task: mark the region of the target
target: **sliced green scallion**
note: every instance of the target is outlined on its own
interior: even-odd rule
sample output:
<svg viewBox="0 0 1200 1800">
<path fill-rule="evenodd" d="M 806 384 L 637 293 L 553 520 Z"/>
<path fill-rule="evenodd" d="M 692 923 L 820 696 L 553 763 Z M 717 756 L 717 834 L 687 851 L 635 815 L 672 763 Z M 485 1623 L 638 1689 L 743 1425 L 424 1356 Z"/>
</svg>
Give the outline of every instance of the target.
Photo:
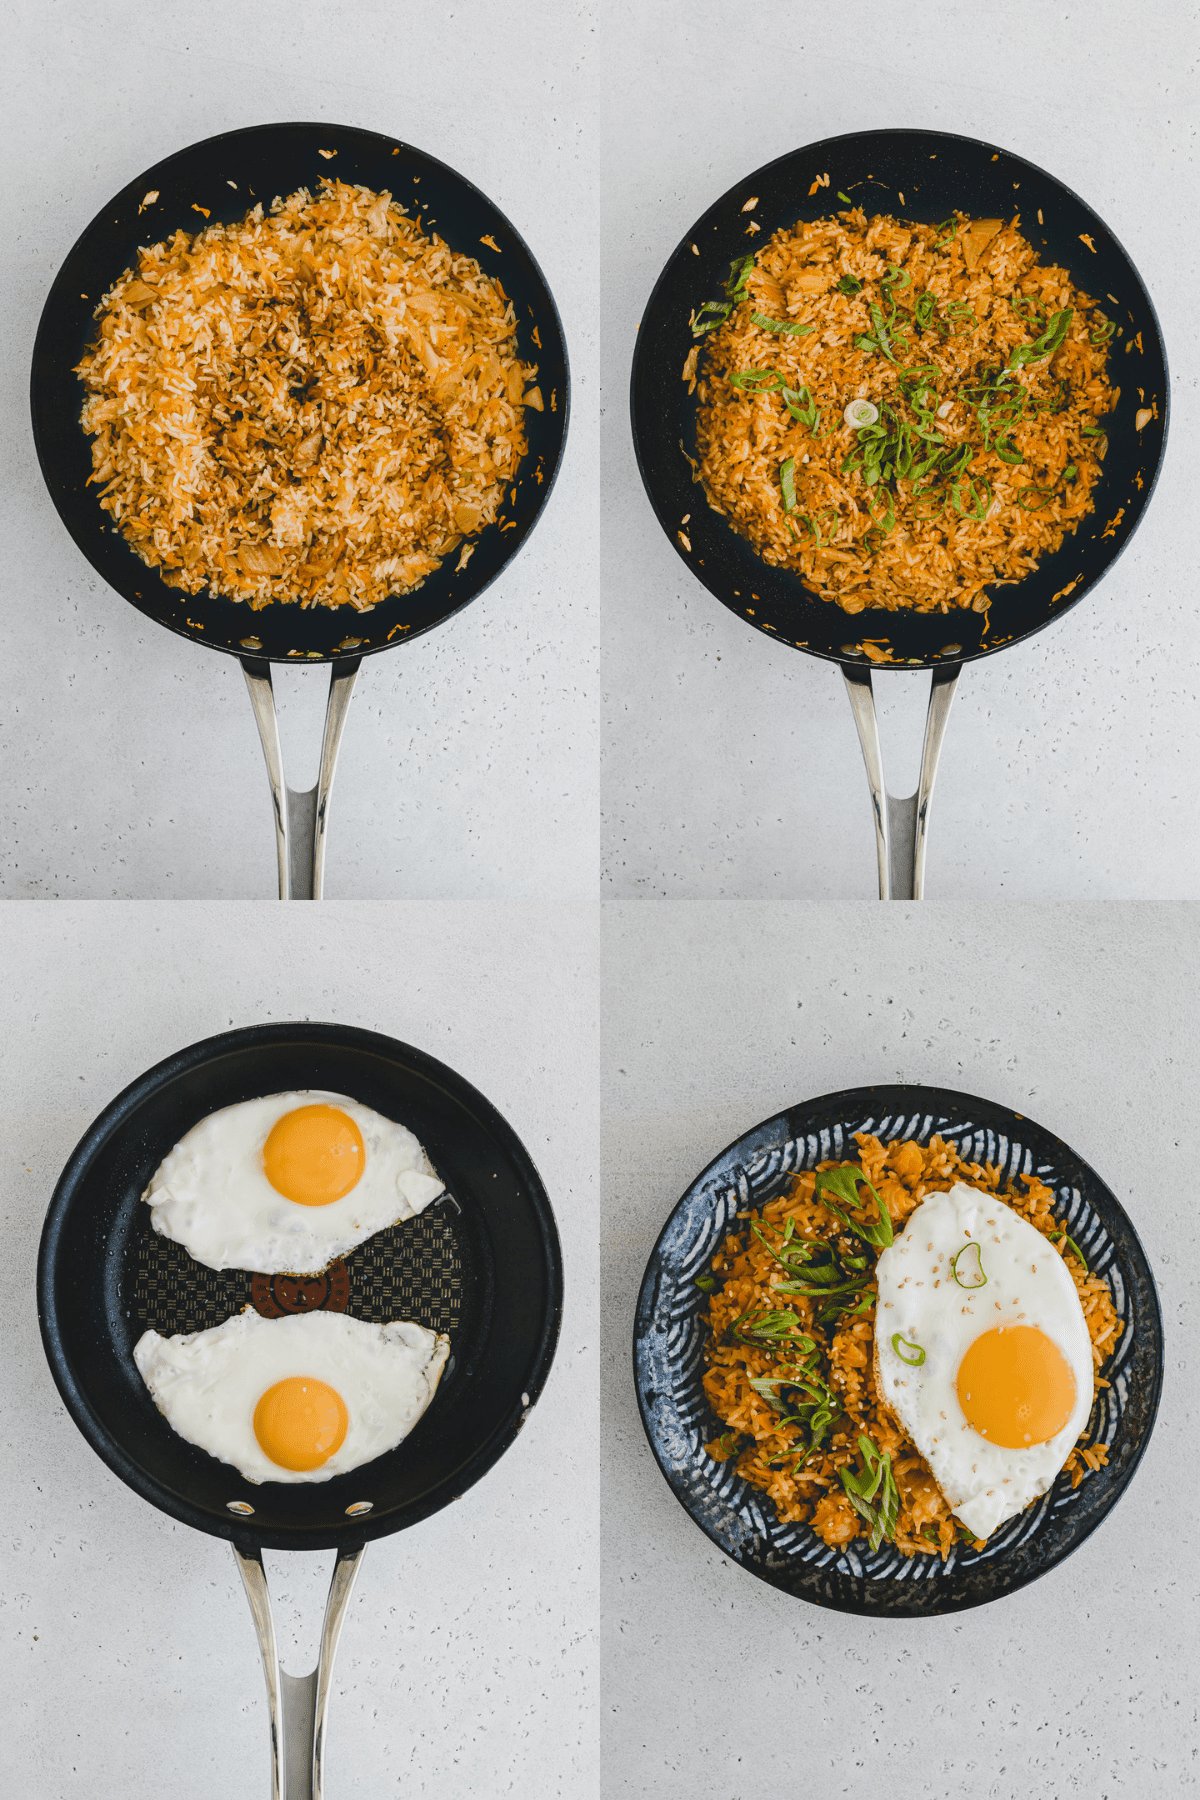
<svg viewBox="0 0 1200 1800">
<path fill-rule="evenodd" d="M 1051 1233 L 1051 1238 L 1055 1237 L 1066 1244 L 1082 1265 L 1085 1273 L 1089 1273 L 1089 1266 L 1077 1243 L 1063 1230 L 1056 1233 Z"/>
<path fill-rule="evenodd" d="M 891 1342 L 893 1351 L 899 1360 L 913 1367 L 920 1367 L 926 1360 L 926 1353 L 923 1347 L 911 1340 L 905 1338 L 899 1331 L 892 1335 Z M 905 1354 L 911 1351 L 915 1354 Z"/>
<path fill-rule="evenodd" d="M 981 1251 L 978 1243 L 972 1242 L 960 1248 L 951 1261 L 951 1271 L 954 1281 L 963 1289 L 971 1291 L 987 1284 L 987 1276 L 983 1268 Z M 959 1261 L 964 1258 L 968 1259 L 961 1274 L 959 1270 Z M 975 1261 L 971 1261 L 972 1251 Z"/>
<path fill-rule="evenodd" d="M 784 512 L 790 514 L 796 510 L 795 482 L 795 458 L 790 456 L 783 461 L 780 470 L 780 483 Z"/>
<path fill-rule="evenodd" d="M 776 370 L 749 369 L 729 375 L 731 386 L 753 393 L 766 393 L 776 391 L 785 385 L 783 378 Z"/>
<path fill-rule="evenodd" d="M 786 384 L 781 387 L 781 395 L 790 414 L 798 422 L 804 424 L 811 434 L 815 434 L 821 414 L 807 386 L 802 384 L 798 389 L 791 389 Z"/>
<path fill-rule="evenodd" d="M 815 330 L 814 325 L 779 321 L 757 312 L 751 314 L 752 323 L 761 328 L 766 329 L 774 333 L 795 336 L 810 334 Z"/>
<path fill-rule="evenodd" d="M 879 1193 L 860 1168 L 843 1166 L 817 1173 L 813 1196 L 840 1220 L 845 1228 L 876 1248 L 885 1248 L 893 1243 L 894 1235 L 889 1213 Z M 866 1186 L 875 1200 L 880 1220 L 867 1226 L 860 1225 L 826 1197 L 830 1193 L 834 1194 L 848 1207 L 858 1208 L 862 1203 L 858 1191 L 859 1182 Z"/>
<path fill-rule="evenodd" d="M 870 1527 L 868 1541 L 872 1551 L 876 1551 L 883 1540 L 893 1541 L 899 1513 L 899 1497 L 892 1471 L 890 1458 L 882 1454 L 870 1438 L 863 1434 L 859 1436 L 858 1447 L 863 1466 L 861 1474 L 844 1467 L 839 1471 L 843 1487 L 853 1506 Z"/>
</svg>

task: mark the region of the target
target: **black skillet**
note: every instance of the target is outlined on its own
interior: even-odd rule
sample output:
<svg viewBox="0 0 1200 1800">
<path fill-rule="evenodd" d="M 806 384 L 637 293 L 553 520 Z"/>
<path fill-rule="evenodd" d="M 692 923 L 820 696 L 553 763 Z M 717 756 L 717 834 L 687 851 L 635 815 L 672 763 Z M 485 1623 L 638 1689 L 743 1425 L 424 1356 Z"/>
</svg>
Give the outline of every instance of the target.
<svg viewBox="0 0 1200 1800">
<path fill-rule="evenodd" d="M 187 638 L 240 658 L 254 704 L 274 798 L 281 897 L 320 897 L 328 801 L 345 712 L 362 658 L 412 640 L 462 609 L 495 579 L 525 541 L 549 496 L 561 459 L 569 413 L 569 374 L 562 328 L 551 293 L 534 258 L 508 219 L 464 177 L 414 146 L 374 133 L 339 125 L 276 123 L 224 133 L 179 151 L 132 180 L 92 221 L 69 253 L 47 297 L 35 343 L 31 382 L 32 427 L 42 472 L 56 508 L 80 550 L 105 581 L 148 617 Z M 467 567 L 458 572 L 451 557 L 411 595 L 391 597 L 369 612 L 275 604 L 260 611 L 210 593 L 182 596 L 135 556 L 86 485 L 91 472 L 91 442 L 78 422 L 84 391 L 74 369 L 95 332 L 93 313 L 103 294 L 136 258 L 137 249 L 180 229 L 193 233 L 207 222 L 239 220 L 254 205 L 331 177 L 391 192 L 398 202 L 501 283 L 516 310 L 520 356 L 537 365 L 545 411 L 526 410 L 529 447 L 501 520 L 482 533 Z M 330 663 L 331 685 L 318 785 L 299 795 L 285 786 L 271 687 L 271 662 Z"/>
<path fill-rule="evenodd" d="M 38 1301 L 44 1348 L 66 1408 L 93 1449 L 138 1494 L 178 1521 L 232 1542 L 255 1616 L 269 1686 L 275 1800 L 321 1800 L 325 1707 L 338 1633 L 366 1542 L 418 1523 L 464 1493 L 513 1442 L 548 1375 L 559 1331 L 563 1283 L 557 1231 L 541 1179 L 511 1127 L 465 1079 L 418 1050 L 364 1030 L 324 1024 L 270 1024 L 226 1033 L 182 1050 L 141 1077 L 105 1108 L 72 1154 L 52 1198 L 39 1251 Z M 409 1318 L 450 1336 L 451 1356 L 430 1408 L 401 1446 L 358 1470 L 318 1484 L 256 1485 L 176 1435 L 156 1409 L 132 1360 L 133 1345 L 148 1327 L 167 1335 L 214 1326 L 249 1303 L 266 1316 L 327 1308 L 370 1320 Z M 321 1278 L 306 1282 L 208 1270 L 152 1231 L 141 1196 L 156 1166 L 189 1127 L 214 1110 L 257 1095 L 306 1088 L 344 1093 L 411 1127 L 425 1146 L 449 1193 L 419 1217 L 375 1236 Z M 318 1670 L 294 1680 L 279 1670 L 261 1552 L 337 1549 Z"/>
<path fill-rule="evenodd" d="M 778 640 L 842 666 L 873 791 L 881 899 L 922 897 L 928 813 L 941 741 L 961 665 L 1023 640 L 1078 605 L 1123 549 L 1149 502 L 1164 452 L 1169 406 L 1166 356 L 1154 309 L 1134 266 L 1108 228 L 1077 195 L 1034 165 L 988 144 L 939 132 L 880 130 L 825 140 L 782 157 L 739 182 L 699 219 L 672 255 L 652 293 L 639 329 L 631 385 L 632 431 L 641 475 L 659 522 L 692 573 L 730 610 Z M 957 208 L 978 217 L 1019 215 L 1024 235 L 1045 258 L 1068 268 L 1078 286 L 1098 300 L 1121 329 L 1111 356 L 1121 398 L 1113 417 L 1095 514 L 1019 584 L 995 588 L 988 615 L 956 610 L 947 615 L 869 610 L 853 616 L 811 594 L 796 574 L 766 565 L 706 502 L 685 454 L 695 452 L 695 404 L 680 374 L 694 341 L 688 320 L 706 301 L 720 299 L 731 261 L 764 244 L 780 227 L 827 216 L 843 207 L 839 191 L 867 209 L 934 224 Z M 933 671 L 919 792 L 902 802 L 887 794 L 873 703 L 868 642 L 894 664 Z M 1144 407 L 1155 413 L 1139 432 L 1134 419 Z M 816 178 L 829 183 L 809 193 Z"/>
<path fill-rule="evenodd" d="M 1158 1408 L 1163 1372 L 1162 1320 L 1153 1276 L 1132 1224 L 1115 1196 L 1089 1165 L 1050 1132 L 1004 1106 L 952 1091 L 915 1085 L 882 1085 L 848 1090 L 802 1103 L 744 1133 L 697 1178 L 674 1209 L 649 1259 L 638 1299 L 634 1343 L 634 1373 L 643 1424 L 661 1471 L 688 1514 L 727 1555 L 761 1579 L 796 1597 L 841 1611 L 887 1617 L 931 1616 L 971 1608 L 1015 1591 L 1056 1566 L 1086 1539 L 1125 1492 L 1148 1441 Z M 807 1526 L 784 1524 L 764 1496 L 739 1478 L 733 1463 L 715 1463 L 703 1448 L 722 1432 L 702 1390 L 705 1295 L 695 1284 L 740 1213 L 754 1212 L 786 1186 L 793 1172 L 856 1155 L 856 1131 L 926 1142 L 935 1134 L 955 1144 L 966 1160 L 993 1163 L 1008 1177 L 1034 1172 L 1056 1190 L 1056 1213 L 1095 1271 L 1107 1277 L 1123 1327 L 1116 1352 L 1101 1372 L 1113 1385 L 1098 1391 L 1087 1434 L 1109 1445 L 1109 1462 L 1075 1488 L 1061 1475 L 1043 1498 L 993 1534 L 982 1553 L 960 1544 L 943 1564 L 936 1554 L 905 1559 L 887 1543 L 871 1554 L 861 1538 L 840 1553 L 827 1547 Z"/>
</svg>

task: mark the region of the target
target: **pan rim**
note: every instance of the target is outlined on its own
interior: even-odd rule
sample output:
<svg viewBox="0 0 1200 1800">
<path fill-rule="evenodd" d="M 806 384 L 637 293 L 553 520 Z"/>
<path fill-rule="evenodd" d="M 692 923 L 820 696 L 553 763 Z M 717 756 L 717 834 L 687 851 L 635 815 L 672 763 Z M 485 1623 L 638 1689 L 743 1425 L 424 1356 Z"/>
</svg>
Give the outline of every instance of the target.
<svg viewBox="0 0 1200 1800">
<path fill-rule="evenodd" d="M 1149 290 L 1121 240 L 1088 202 L 1051 172 L 1001 145 L 960 133 L 905 126 L 883 126 L 802 143 L 741 176 L 705 209 L 668 255 L 641 310 L 629 379 L 630 423 L 639 478 L 656 519 L 677 557 L 695 581 L 733 616 L 765 636 L 834 666 L 910 673 L 981 660 L 1019 644 L 1057 624 L 1104 580 L 1126 549 L 1151 504 L 1165 460 L 1171 417 L 1170 367 L 1161 324 Z M 704 226 L 748 187 L 799 156 L 833 155 L 838 146 L 901 139 L 935 140 L 993 154 L 1047 182 L 1096 222 L 1122 259 L 1141 293 L 1163 365 L 1162 432 L 1157 458 L 1147 480 L 1139 514 L 1101 566 L 1041 622 L 1001 642 L 960 649 L 953 655 L 942 653 L 899 659 L 895 663 L 875 665 L 863 654 L 852 657 L 806 643 L 798 643 L 747 614 L 714 590 L 678 543 L 673 518 L 666 514 L 648 469 L 638 417 L 637 394 L 639 371 L 648 352 L 646 334 L 641 330 L 666 282 Z M 849 638 L 868 619 L 913 616 L 910 610 L 869 609 L 858 615 L 846 614 Z M 836 609 L 836 604 L 808 595 L 812 602 Z M 946 614 L 946 628 L 951 631 L 956 614 Z"/>
<path fill-rule="evenodd" d="M 121 1090 L 94 1119 L 67 1158 L 54 1189 L 42 1228 L 36 1274 L 36 1300 L 43 1351 L 64 1406 L 89 1448 L 140 1497 L 182 1524 L 245 1547 L 301 1551 L 338 1548 L 386 1536 L 418 1523 L 460 1497 L 494 1465 L 513 1442 L 546 1387 L 560 1335 L 563 1301 L 563 1270 L 560 1238 L 544 1183 L 521 1139 L 496 1107 L 471 1082 L 427 1052 L 369 1029 L 321 1021 L 270 1021 L 260 1026 L 238 1027 L 191 1044 L 156 1063 Z M 452 1478 L 446 1477 L 430 1494 L 404 1506 L 403 1516 L 359 1517 L 334 1530 L 304 1526 L 288 1530 L 258 1529 L 251 1523 L 208 1515 L 199 1516 L 146 1471 L 99 1415 L 80 1385 L 63 1341 L 54 1286 L 70 1206 L 97 1153 L 117 1136 L 142 1102 L 170 1082 L 230 1054 L 277 1044 L 293 1046 L 306 1041 L 358 1050 L 438 1083 L 457 1100 L 474 1107 L 522 1170 L 541 1242 L 547 1296 L 520 1400 L 509 1419 L 466 1455 L 453 1474 L 453 1493 L 441 1492 Z"/>
<path fill-rule="evenodd" d="M 569 352 L 561 314 L 545 274 L 521 232 L 486 193 L 454 167 L 405 139 L 359 126 L 302 119 L 265 121 L 216 133 L 176 149 L 133 177 L 92 215 L 71 244 L 46 291 L 33 343 L 29 384 L 30 417 L 38 467 L 57 516 L 93 574 L 143 617 L 195 645 L 236 659 L 257 658 L 281 666 L 329 664 L 381 654 L 417 640 L 462 612 L 508 570 L 543 518 L 563 465 L 571 418 L 572 386 Z M 49 314 L 61 291 L 67 291 L 77 257 L 111 208 L 124 196 L 195 152 L 236 144 L 239 139 L 261 139 L 270 134 L 298 131 L 343 138 L 406 152 L 420 159 L 425 168 L 446 178 L 487 208 L 519 247 L 539 285 L 562 350 L 563 381 L 558 403 L 560 425 L 552 462 L 546 464 L 535 511 L 524 529 L 515 533 L 500 564 L 475 588 L 464 570 L 465 592 L 434 620 L 377 643 L 298 654 L 220 643 L 190 626 L 182 611 L 161 616 L 139 598 L 122 592 L 94 562 L 72 518 L 61 504 L 55 458 L 45 441 L 38 399 L 38 371 L 50 337 Z M 306 617 L 312 611 L 293 601 L 271 604 L 277 618 Z M 247 635 L 255 636 L 253 621 L 263 616 L 246 607 Z M 158 572 L 133 558 L 148 578 L 158 578 Z M 200 603 L 207 598 L 207 589 L 190 598 Z M 371 616 L 353 612 L 354 621 Z"/>
<path fill-rule="evenodd" d="M 877 1619 L 949 1616 L 1004 1599 L 1061 1566 L 1100 1526 L 1127 1492 L 1153 1434 L 1161 1399 L 1164 1376 L 1164 1337 L 1162 1307 L 1150 1262 L 1132 1220 L 1112 1189 L 1086 1160 L 1052 1130 L 1002 1102 L 923 1082 L 881 1082 L 865 1084 L 790 1102 L 738 1134 L 689 1183 L 664 1220 L 647 1260 L 636 1300 L 632 1346 L 633 1378 L 641 1424 L 659 1473 L 686 1516 L 724 1556 L 750 1576 L 780 1590 L 788 1598 L 829 1610 Z M 791 1130 L 790 1118 L 798 1112 L 838 1120 L 879 1104 L 882 1096 L 903 1097 L 911 1113 L 961 1112 L 968 1118 L 979 1110 L 1006 1115 L 1015 1134 L 1021 1127 L 1060 1147 L 1113 1206 L 1132 1249 L 1147 1270 L 1149 1303 L 1144 1328 L 1157 1346 L 1143 1429 L 1103 1510 L 1067 1544 L 1037 1567 L 1008 1580 L 998 1592 L 923 1607 L 899 1605 L 885 1608 L 865 1597 L 795 1592 L 768 1569 L 734 1555 L 707 1521 L 688 1505 L 678 1480 L 667 1467 L 651 1423 L 639 1360 L 652 1308 L 649 1292 L 662 1266 L 662 1247 L 678 1215 L 692 1195 L 698 1194 L 739 1147 L 778 1126 L 782 1135 Z"/>
</svg>

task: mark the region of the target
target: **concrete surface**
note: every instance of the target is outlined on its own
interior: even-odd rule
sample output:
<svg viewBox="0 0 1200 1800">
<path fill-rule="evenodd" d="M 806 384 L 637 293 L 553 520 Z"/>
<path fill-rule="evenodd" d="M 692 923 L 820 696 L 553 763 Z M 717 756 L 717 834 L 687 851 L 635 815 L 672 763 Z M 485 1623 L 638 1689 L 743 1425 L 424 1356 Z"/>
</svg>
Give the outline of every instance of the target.
<svg viewBox="0 0 1200 1800">
<path fill-rule="evenodd" d="M 1200 1766 L 1196 1681 L 1200 1584 L 1187 1519 L 1200 1471 L 1196 1431 L 1197 1310 L 1191 1274 L 1200 1057 L 1194 998 L 1200 973 L 1200 911 L 1177 907 L 889 907 L 637 902 L 606 907 L 603 928 L 603 1515 L 602 1564 L 602 1758 L 604 1799 L 653 1793 L 657 1800 L 753 1800 L 770 1793 L 807 1798 L 919 1793 L 926 1800 L 1099 1800 L 1194 1791 Z M 634 1304 L 645 1264 L 661 1226 L 686 1186 L 729 1142 L 788 1103 L 880 1079 L 940 1084 L 1005 1103 L 1059 1134 L 1107 1180 L 1139 1232 L 1160 1289 L 1166 1340 L 1165 1384 L 1158 1422 L 1141 1466 L 1120 1504 L 1066 1564 L 1002 1602 L 943 1619 L 881 1622 L 823 1611 L 774 1591 L 723 1557 L 673 1498 L 641 1431 L 630 1369 Z"/>
<path fill-rule="evenodd" d="M 347 0 L 85 5 L 18 0 L 6 8 L 4 106 L 11 145 L 0 218 L 8 250 L 0 280 L 6 327 L 0 347 L 0 447 L 6 472 L 0 514 L 6 549 L 0 631 L 6 685 L 0 732 L 0 898 L 242 898 L 272 895 L 276 874 L 270 796 L 251 710 L 237 664 L 154 626 L 102 583 L 65 533 L 42 482 L 33 449 L 27 394 L 33 338 L 49 284 L 75 238 L 114 192 L 164 155 L 219 131 L 272 120 L 322 119 L 401 135 L 458 169 L 501 206 L 539 259 L 563 317 L 574 381 L 574 413 L 560 480 L 530 540 L 498 581 L 462 614 L 412 645 L 365 663 L 348 719 L 331 814 L 326 885 L 330 898 L 574 897 L 594 890 L 596 862 L 596 304 L 599 258 L 594 231 L 578 229 L 589 210 L 594 158 L 587 133 L 591 15 L 587 6 L 401 9 Z M 327 679 L 318 671 L 282 670 L 283 743 L 294 788 L 314 782 Z"/>
<path fill-rule="evenodd" d="M 1152 505 L 1122 558 L 1094 593 L 1056 627 L 964 672 L 946 740 L 929 838 L 928 893 L 949 898 L 1195 897 L 1200 891 L 1200 839 L 1179 829 L 1200 803 L 1200 766 L 1194 753 L 1200 623 L 1197 614 L 1190 475 L 1200 449 L 1196 396 L 1200 360 L 1192 300 L 1200 273 L 1200 248 L 1180 223 L 1184 195 L 1196 193 L 1200 31 L 1192 4 L 1162 0 L 1131 19 L 1116 0 L 1056 9 L 1028 0 L 989 10 L 952 1 L 848 7 L 829 0 L 781 11 L 699 0 L 686 9 L 608 0 L 598 68 L 603 90 L 602 462 L 604 519 L 603 860 L 605 892 L 620 897 L 869 897 L 875 890 L 874 842 L 865 772 L 842 681 L 836 669 L 770 640 L 725 610 L 686 569 L 652 515 L 631 453 L 627 389 L 638 321 L 664 263 L 698 217 L 732 184 L 781 154 L 826 137 L 879 126 L 932 128 L 990 140 L 1045 168 L 1087 200 L 1122 241 L 1153 297 L 1169 351 L 1174 411 L 1165 467 Z M 882 674 L 884 758 L 894 794 L 915 790 L 928 676 Z"/>
<path fill-rule="evenodd" d="M 341 1640 L 329 1720 L 328 1800 L 531 1795 L 587 1800 L 595 1791 L 596 1328 L 594 934 L 573 917 L 543 914 L 535 926 L 515 909 L 378 907 L 68 904 L 5 907 L 4 979 L 0 993 L 0 1226 L 5 1247 L 0 1284 L 7 1368 L 0 1390 L 0 1515 L 5 1574 L 0 1587 L 0 1654 L 6 1793 L 16 1800 L 254 1797 L 270 1792 L 265 1688 L 249 1611 L 228 1546 L 169 1520 L 127 1489 L 94 1455 L 63 1410 L 41 1351 L 33 1284 L 42 1218 L 61 1167 L 91 1119 L 126 1083 L 171 1051 L 227 1027 L 270 1019 L 317 1018 L 377 1029 L 426 1049 L 472 1080 L 508 1119 L 541 1169 L 557 1217 L 567 1276 L 561 1341 L 545 1393 L 509 1452 L 458 1502 L 417 1527 L 370 1545 Z M 332 1554 L 267 1556 L 278 1603 L 281 1661 L 295 1675 L 314 1667 Z"/>
</svg>

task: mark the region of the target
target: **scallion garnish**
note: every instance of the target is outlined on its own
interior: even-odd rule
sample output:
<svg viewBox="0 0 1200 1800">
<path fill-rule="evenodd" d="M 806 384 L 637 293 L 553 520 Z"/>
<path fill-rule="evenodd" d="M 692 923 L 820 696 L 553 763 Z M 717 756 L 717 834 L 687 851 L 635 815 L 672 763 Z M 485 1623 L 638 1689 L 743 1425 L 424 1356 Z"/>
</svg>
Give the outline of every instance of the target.
<svg viewBox="0 0 1200 1800">
<path fill-rule="evenodd" d="M 717 1286 L 717 1280 L 711 1275 L 702 1275 L 694 1278 L 694 1285 L 707 1293 L 713 1293 Z"/>
<path fill-rule="evenodd" d="M 752 312 L 751 319 L 755 325 L 775 333 L 795 336 L 809 334 L 816 328 L 812 325 L 780 321 L 772 319 L 758 312 Z"/>
<path fill-rule="evenodd" d="M 1039 512 L 1047 507 L 1054 498 L 1054 489 L 1040 486 L 1034 482 L 1017 489 L 1015 496 L 1017 503 L 1026 511 Z"/>
<path fill-rule="evenodd" d="M 848 206 L 853 204 L 849 196 L 840 190 L 838 190 L 838 198 L 845 202 Z"/>
<path fill-rule="evenodd" d="M 731 303 L 710 301 L 704 303 L 692 319 L 691 328 L 694 337 L 699 337 L 717 328 L 732 311 Z M 702 318 L 704 313 L 712 313 L 718 316 L 706 321 Z"/>
<path fill-rule="evenodd" d="M 805 426 L 811 434 L 815 434 L 821 415 L 807 386 L 802 384 L 796 391 L 784 384 L 781 389 L 782 397 L 792 417 Z"/>
<path fill-rule="evenodd" d="M 876 1248 L 884 1248 L 892 1244 L 894 1235 L 889 1213 L 880 1195 L 861 1169 L 852 1165 L 817 1172 L 813 1196 L 838 1218 L 846 1228 Z M 875 1200 L 879 1215 L 878 1222 L 863 1226 L 824 1196 L 833 1192 L 846 1206 L 856 1208 L 862 1204 L 858 1191 L 859 1182 L 867 1187 Z"/>
<path fill-rule="evenodd" d="M 934 322 L 945 336 L 952 337 L 967 335 L 978 327 L 979 321 L 970 306 L 964 302 L 950 301 L 939 307 Z"/>
<path fill-rule="evenodd" d="M 992 500 L 993 488 L 984 476 L 973 478 L 968 475 L 956 476 L 951 485 L 951 497 L 954 507 L 961 515 L 982 521 Z M 966 499 L 960 498 L 960 486 L 965 483 Z"/>
<path fill-rule="evenodd" d="M 743 257 L 732 262 L 726 284 L 726 293 L 728 298 L 735 302 L 743 297 L 746 292 L 749 273 L 754 265 L 754 253 L 749 253 Z"/>
<path fill-rule="evenodd" d="M 755 1317 L 753 1308 L 736 1319 L 732 1327 L 734 1335 L 746 1342 L 769 1346 L 786 1344 L 804 1351 L 815 1349 L 814 1341 L 803 1332 L 803 1322 L 797 1314 L 790 1310 L 766 1311 Z M 745 1322 L 752 1319 L 753 1323 L 749 1325 Z"/>
<path fill-rule="evenodd" d="M 900 1360 L 909 1366 L 920 1367 L 926 1359 L 926 1352 L 920 1345 L 904 1337 L 899 1331 L 892 1335 L 891 1342 L 893 1351 Z M 910 1351 L 915 1354 L 905 1354 Z"/>
<path fill-rule="evenodd" d="M 858 1446 L 863 1466 L 861 1475 L 845 1467 L 839 1470 L 843 1486 L 854 1508 L 870 1526 L 868 1543 L 873 1552 L 884 1539 L 893 1541 L 899 1513 L 899 1497 L 893 1476 L 890 1458 L 881 1453 L 870 1438 L 864 1434 L 859 1437 Z"/>
<path fill-rule="evenodd" d="M 754 393 L 765 393 L 775 391 L 784 386 L 783 377 L 775 370 L 749 369 L 731 374 L 728 379 L 734 387 Z"/>
<path fill-rule="evenodd" d="M 790 456 L 783 461 L 780 470 L 780 481 L 783 505 L 785 512 L 790 513 L 795 512 L 796 502 L 794 479 L 795 465 L 794 458 Z"/>
<path fill-rule="evenodd" d="M 960 1287 L 970 1291 L 981 1287 L 987 1283 L 987 1276 L 983 1269 L 981 1252 L 979 1244 L 973 1241 L 957 1251 L 951 1262 L 951 1270 L 953 1278 Z M 961 1275 L 958 1267 L 960 1258 L 968 1257 L 968 1263 Z M 976 1256 L 973 1266 L 969 1261 L 971 1252 Z"/>
<path fill-rule="evenodd" d="M 1051 1238 L 1056 1237 L 1065 1243 L 1083 1266 L 1085 1273 L 1089 1272 L 1088 1264 L 1080 1248 L 1066 1232 L 1063 1230 L 1057 1233 L 1051 1233 Z"/>
<path fill-rule="evenodd" d="M 847 273 L 840 278 L 836 285 L 836 291 L 848 296 L 861 292 L 863 285 L 862 281 L 852 275 Z"/>
<path fill-rule="evenodd" d="M 1018 346 L 1011 354 L 1007 366 L 1008 370 L 1016 370 L 1028 364 L 1053 355 L 1065 340 L 1073 315 L 1073 309 L 1065 309 L 1055 313 L 1051 318 L 1047 330 L 1030 344 Z"/>
</svg>

